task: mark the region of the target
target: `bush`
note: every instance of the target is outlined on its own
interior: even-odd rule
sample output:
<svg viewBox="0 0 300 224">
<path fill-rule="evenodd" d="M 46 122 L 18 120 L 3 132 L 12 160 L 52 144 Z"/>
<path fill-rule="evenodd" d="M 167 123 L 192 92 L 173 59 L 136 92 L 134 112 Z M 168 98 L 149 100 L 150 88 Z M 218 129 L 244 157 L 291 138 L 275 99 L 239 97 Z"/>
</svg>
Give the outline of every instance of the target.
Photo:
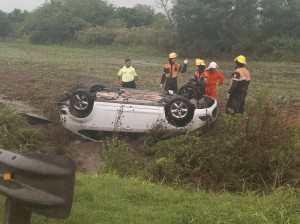
<svg viewBox="0 0 300 224">
<path fill-rule="evenodd" d="M 112 29 L 105 27 L 98 26 L 98 27 L 89 28 L 78 32 L 76 34 L 76 40 L 83 44 L 88 44 L 88 45 L 92 44 L 99 45 L 110 45 L 114 43 L 116 38 L 118 35 L 122 30 L 123 29 Z"/>
<path fill-rule="evenodd" d="M 262 55 L 270 57 L 274 59 L 290 59 L 294 58 L 295 62 L 296 61 L 300 59 L 298 53 L 296 53 L 300 51 L 300 39 L 294 39 L 287 37 L 273 37 L 269 39 L 268 39 L 262 43 L 262 48 L 261 53 Z"/>
<path fill-rule="evenodd" d="M 299 137 L 296 130 L 289 123 L 289 111 L 281 108 L 285 108 L 286 102 L 281 102 L 276 101 L 270 96 L 264 95 L 256 98 L 248 107 L 248 113 L 243 115 L 224 115 L 219 118 L 212 130 L 207 133 L 201 134 L 197 133 L 184 135 L 164 141 L 159 142 L 153 146 L 149 148 L 149 152 L 156 162 L 152 167 L 154 179 L 174 184 L 191 184 L 210 189 L 223 189 L 233 191 L 256 190 L 271 190 L 288 184 L 298 186 L 299 182 L 300 153 L 299 148 Z"/>
<path fill-rule="evenodd" d="M 100 26 L 96 27 L 90 28 L 77 32 L 76 36 L 76 40 L 82 44 L 85 45 L 97 44 L 98 45 L 112 45 L 112 44 L 128 46 L 139 46 L 154 47 L 160 50 L 166 50 L 174 46 L 175 41 L 174 37 L 170 38 L 170 37 L 165 31 L 157 29 L 151 28 L 142 27 L 136 28 L 115 28 L 101 27 Z"/>
<path fill-rule="evenodd" d="M 128 145 L 121 142 L 115 138 L 111 139 L 113 140 L 107 142 L 105 147 L 103 151 L 101 152 L 104 160 L 104 166 L 103 168 L 104 172 L 114 172 L 121 176 L 130 175 L 134 174 L 136 172 L 136 168 L 133 155 L 128 146 Z"/>
</svg>

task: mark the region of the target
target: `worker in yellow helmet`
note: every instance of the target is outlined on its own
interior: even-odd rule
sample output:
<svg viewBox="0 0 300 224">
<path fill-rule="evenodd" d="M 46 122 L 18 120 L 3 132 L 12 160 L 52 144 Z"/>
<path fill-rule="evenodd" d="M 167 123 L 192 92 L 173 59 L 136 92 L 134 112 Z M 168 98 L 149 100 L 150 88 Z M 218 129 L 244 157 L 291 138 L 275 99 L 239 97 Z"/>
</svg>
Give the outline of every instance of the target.
<svg viewBox="0 0 300 224">
<path fill-rule="evenodd" d="M 199 59 L 195 59 L 195 63 L 196 69 L 195 73 L 193 74 L 191 80 L 190 78 L 190 83 L 191 83 L 197 86 L 199 89 L 201 93 L 201 95 L 206 95 L 206 90 L 205 92 L 207 78 L 207 74 L 205 68 L 205 64 L 204 60 L 197 58 Z"/>
<path fill-rule="evenodd" d="M 204 60 L 200 59 L 195 59 L 196 70 L 194 74 L 195 77 L 198 82 L 202 80 L 206 80 L 207 76 L 205 69 L 205 64 Z"/>
<path fill-rule="evenodd" d="M 226 107 L 227 113 L 243 113 L 244 111 L 245 100 L 247 95 L 248 87 L 250 83 L 250 78 L 251 74 L 250 73 L 245 66 L 246 62 L 246 57 L 242 55 L 238 55 L 234 60 L 235 64 L 236 65 L 235 70 L 231 75 L 231 81 L 230 86 L 227 97 L 228 99 Z"/>
<path fill-rule="evenodd" d="M 165 82 L 165 91 L 171 90 L 175 93 L 177 93 L 178 90 L 177 79 L 179 72 L 184 73 L 186 72 L 187 68 L 188 59 L 186 59 L 184 60 L 184 64 L 182 67 L 180 64 L 176 63 L 177 55 L 175 52 L 173 52 L 169 54 L 169 63 L 167 63 L 164 67 L 164 71 L 162 75 L 160 87 L 161 86 L 162 89 Z"/>
</svg>

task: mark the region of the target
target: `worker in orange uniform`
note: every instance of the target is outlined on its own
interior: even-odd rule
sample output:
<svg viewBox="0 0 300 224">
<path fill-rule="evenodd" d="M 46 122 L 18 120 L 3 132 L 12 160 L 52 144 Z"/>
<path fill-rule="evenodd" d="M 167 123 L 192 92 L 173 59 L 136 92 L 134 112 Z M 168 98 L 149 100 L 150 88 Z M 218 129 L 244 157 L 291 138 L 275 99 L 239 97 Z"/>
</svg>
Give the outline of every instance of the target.
<svg viewBox="0 0 300 224">
<path fill-rule="evenodd" d="M 215 99 L 217 98 L 217 83 L 220 88 L 223 85 L 224 81 L 224 77 L 221 72 L 217 69 L 218 67 L 217 63 L 215 62 L 211 62 L 206 70 L 205 70 L 207 75 L 206 88 L 206 95 L 210 96 Z"/>
<path fill-rule="evenodd" d="M 177 54 L 174 52 L 169 54 L 169 63 L 164 66 L 164 71 L 162 75 L 160 87 L 163 88 L 163 84 L 165 83 L 165 91 L 171 90 L 175 93 L 179 92 L 178 91 L 177 79 L 179 72 L 184 73 L 186 72 L 187 68 L 188 59 L 186 59 L 184 60 L 184 64 L 182 67 L 180 64 L 176 63 Z"/>
<path fill-rule="evenodd" d="M 248 87 L 250 83 L 250 77 L 251 75 L 249 71 L 245 68 L 246 60 L 245 56 L 241 55 L 240 55 L 234 59 L 235 65 L 236 65 L 235 70 L 231 75 L 231 81 L 230 86 L 227 97 L 228 99 L 227 105 L 226 106 L 226 110 L 229 114 L 231 109 L 232 111 L 230 112 L 237 113 L 241 113 L 241 115 L 244 111 L 245 100 L 247 95 L 248 89 Z"/>
<path fill-rule="evenodd" d="M 205 64 L 204 60 L 200 59 L 195 59 L 196 70 L 194 74 L 193 73 L 191 80 L 190 78 L 190 82 L 191 82 L 198 87 L 201 93 L 201 95 L 206 95 L 205 86 L 206 88 L 207 77 L 207 73 L 205 69 Z"/>
</svg>

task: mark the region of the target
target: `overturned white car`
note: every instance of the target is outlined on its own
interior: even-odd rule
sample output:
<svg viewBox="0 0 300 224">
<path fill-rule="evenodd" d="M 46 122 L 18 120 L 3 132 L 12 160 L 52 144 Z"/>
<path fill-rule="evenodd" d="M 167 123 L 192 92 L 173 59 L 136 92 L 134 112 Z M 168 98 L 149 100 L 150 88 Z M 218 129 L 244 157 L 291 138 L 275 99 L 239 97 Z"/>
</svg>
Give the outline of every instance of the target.
<svg viewBox="0 0 300 224">
<path fill-rule="evenodd" d="M 62 101 L 60 103 L 62 106 L 60 117 L 62 123 L 65 128 L 85 138 L 93 140 L 98 140 L 99 133 L 104 132 L 146 133 L 148 131 L 153 130 L 157 132 L 168 133 L 192 131 L 205 126 L 208 121 L 214 121 L 217 114 L 217 102 L 212 98 L 205 96 L 200 99 L 188 99 L 194 94 L 186 94 L 190 91 L 194 91 L 193 88 L 187 88 L 184 92 L 184 96 L 164 94 L 158 92 L 143 90 L 106 88 L 102 85 L 98 84 L 91 87 L 90 91 L 83 89 L 79 89 L 75 91 Z"/>
</svg>

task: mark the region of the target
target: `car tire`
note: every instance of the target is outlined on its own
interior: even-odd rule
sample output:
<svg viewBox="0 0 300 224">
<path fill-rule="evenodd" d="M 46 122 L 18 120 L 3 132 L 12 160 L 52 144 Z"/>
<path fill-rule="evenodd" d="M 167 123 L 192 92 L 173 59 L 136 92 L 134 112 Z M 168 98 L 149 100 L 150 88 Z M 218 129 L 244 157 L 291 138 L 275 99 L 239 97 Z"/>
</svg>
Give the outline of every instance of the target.
<svg viewBox="0 0 300 224">
<path fill-rule="evenodd" d="M 106 88 L 108 88 L 104 85 L 100 84 L 95 84 L 91 86 L 90 91 L 93 95 L 95 93 L 101 91 L 102 91 Z"/>
<path fill-rule="evenodd" d="M 192 84 L 187 84 L 183 85 L 183 86 L 179 88 L 178 95 L 180 95 L 187 98 L 188 99 L 197 99 L 197 100 L 201 98 L 202 96 L 203 98 L 203 94 L 201 94 L 201 91 L 197 88 L 198 87 Z"/>
<path fill-rule="evenodd" d="M 165 106 L 165 113 L 167 121 L 174 126 L 179 127 L 183 127 L 190 123 L 192 121 L 194 114 L 195 108 L 190 102 L 188 99 L 182 96 L 174 96 Z"/>
<path fill-rule="evenodd" d="M 88 116 L 91 112 L 93 108 L 94 101 L 94 97 L 90 91 L 83 89 L 77 89 L 79 90 L 75 90 L 70 96 L 70 111 L 72 115 L 79 118 L 83 118 Z"/>
</svg>

